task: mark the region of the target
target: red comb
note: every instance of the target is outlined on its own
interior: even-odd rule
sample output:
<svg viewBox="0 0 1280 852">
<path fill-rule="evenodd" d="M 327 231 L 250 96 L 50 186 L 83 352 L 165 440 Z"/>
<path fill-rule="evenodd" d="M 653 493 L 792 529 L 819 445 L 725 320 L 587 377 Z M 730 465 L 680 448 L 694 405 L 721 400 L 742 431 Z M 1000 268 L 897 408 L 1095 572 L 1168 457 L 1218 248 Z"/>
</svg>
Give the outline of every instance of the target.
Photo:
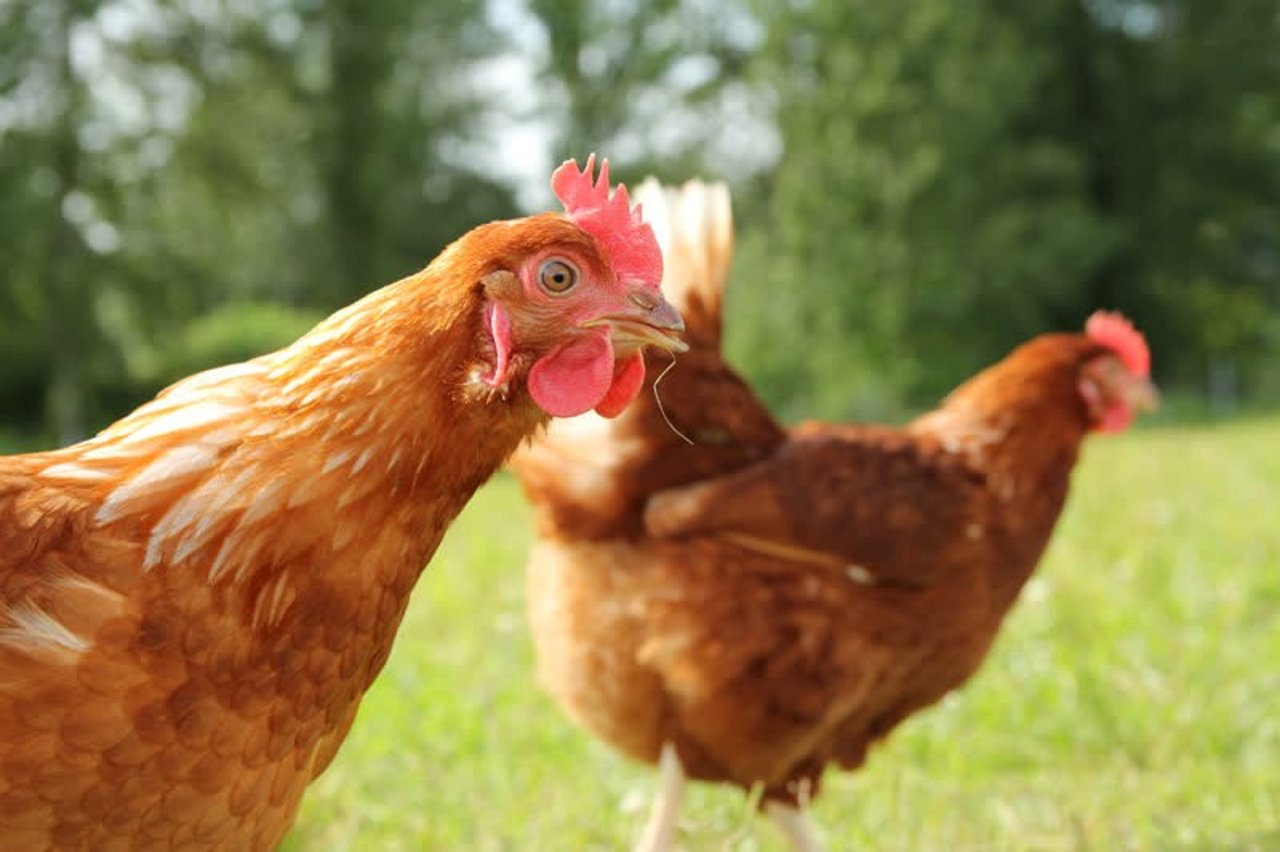
<svg viewBox="0 0 1280 852">
<path fill-rule="evenodd" d="M 1121 313 L 1098 310 L 1088 318 L 1085 327 L 1085 333 L 1088 338 L 1113 350 L 1130 371 L 1137 376 L 1148 377 L 1150 372 L 1150 353 L 1144 337 Z"/>
<path fill-rule="evenodd" d="M 595 238 L 606 251 L 614 271 L 628 283 L 639 283 L 657 292 L 662 278 L 662 254 L 651 227 L 643 221 L 639 205 L 632 211 L 626 187 L 620 183 L 614 192 L 610 192 L 607 160 L 602 160 L 598 181 L 591 181 L 596 157 L 593 153 L 588 157 L 585 170 L 579 171 L 574 160 L 566 160 L 551 176 L 551 186 L 572 221 Z"/>
</svg>

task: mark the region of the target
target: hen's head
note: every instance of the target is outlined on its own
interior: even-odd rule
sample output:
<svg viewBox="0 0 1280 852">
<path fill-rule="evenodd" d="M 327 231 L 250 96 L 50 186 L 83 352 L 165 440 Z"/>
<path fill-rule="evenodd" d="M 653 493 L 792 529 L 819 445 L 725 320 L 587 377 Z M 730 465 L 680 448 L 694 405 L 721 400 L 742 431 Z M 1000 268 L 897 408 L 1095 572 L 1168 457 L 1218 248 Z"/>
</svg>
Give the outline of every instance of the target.
<svg viewBox="0 0 1280 852">
<path fill-rule="evenodd" d="M 1084 361 L 1080 369 L 1077 385 L 1094 429 L 1103 432 L 1119 432 L 1131 424 L 1137 412 L 1153 410 L 1158 406 L 1158 394 L 1150 379 L 1150 355 L 1144 336 L 1120 313 L 1097 311 L 1089 318 L 1085 327 L 1085 336 L 1098 350 Z"/>
<path fill-rule="evenodd" d="M 566 208 L 565 214 L 545 214 L 482 226 L 450 249 L 484 261 L 478 275 L 484 299 L 482 341 L 484 366 L 475 378 L 488 387 L 505 392 L 510 384 L 524 381 L 534 402 L 549 415 L 567 418 L 593 409 L 605 416 L 618 415 L 639 391 L 646 373 L 641 351 L 646 344 L 680 352 L 686 348 L 677 336 L 684 328 L 680 314 L 661 296 L 662 256 L 650 226 L 643 221 L 639 208 L 632 210 L 625 187 L 610 191 L 607 161 L 602 163 L 598 181 L 593 181 L 594 154 L 581 172 L 571 160 L 555 171 L 550 184 Z"/>
</svg>

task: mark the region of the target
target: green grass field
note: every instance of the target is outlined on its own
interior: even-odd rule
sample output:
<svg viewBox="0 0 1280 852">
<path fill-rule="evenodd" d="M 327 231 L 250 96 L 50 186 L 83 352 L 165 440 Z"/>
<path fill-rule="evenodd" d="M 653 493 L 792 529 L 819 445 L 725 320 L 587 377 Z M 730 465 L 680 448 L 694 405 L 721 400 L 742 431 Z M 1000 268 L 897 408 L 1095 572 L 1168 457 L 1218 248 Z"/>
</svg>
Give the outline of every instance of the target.
<svg viewBox="0 0 1280 852">
<path fill-rule="evenodd" d="M 903 725 L 857 775 L 833 773 L 814 812 L 835 850 L 1280 850 L 1280 419 L 1214 427 L 1143 431 L 1088 443 L 1069 505 L 1044 563 L 1012 615 L 982 673 L 962 691 Z M 484 490 L 459 520 L 419 586 L 392 657 L 334 765 L 312 786 L 288 850 L 610 850 L 627 848 L 643 823 L 655 780 L 651 770 L 626 762 L 569 725 L 535 685 L 524 615 L 523 568 L 529 517 L 513 481 L 504 475 Z M 683 848 L 690 850 L 781 850 L 787 847 L 735 789 L 698 785 L 687 794 L 681 822 Z"/>
</svg>

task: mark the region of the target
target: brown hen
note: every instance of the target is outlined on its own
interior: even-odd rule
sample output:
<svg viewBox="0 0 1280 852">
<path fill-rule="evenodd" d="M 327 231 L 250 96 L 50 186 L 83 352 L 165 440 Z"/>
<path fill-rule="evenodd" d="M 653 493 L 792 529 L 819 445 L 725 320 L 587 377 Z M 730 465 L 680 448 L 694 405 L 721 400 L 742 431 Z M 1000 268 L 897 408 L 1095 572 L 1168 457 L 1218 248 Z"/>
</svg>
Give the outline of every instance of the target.
<svg viewBox="0 0 1280 852">
<path fill-rule="evenodd" d="M 684 776 L 764 788 L 764 807 L 800 850 L 822 847 L 803 810 L 828 764 L 857 768 L 871 745 L 911 714 L 964 683 L 979 666 L 1012 602 L 1035 567 L 1061 511 L 1082 439 L 1092 430 L 1124 428 L 1135 411 L 1155 404 L 1142 337 L 1118 315 L 1096 314 L 1084 334 L 1050 334 L 1029 342 L 952 393 L 938 409 L 903 428 L 809 423 L 784 431 L 720 354 L 720 311 L 732 240 L 727 190 L 694 183 L 675 193 L 647 184 L 641 195 L 667 255 L 665 288 L 686 317 L 691 350 L 661 382 L 656 399 L 649 386 L 626 414 L 610 422 L 588 416 L 559 422 L 512 462 L 536 511 L 538 536 L 527 571 L 531 618 L 541 680 L 572 718 L 632 758 L 662 764 L 663 787 L 640 848 L 670 848 L 680 786 Z M 670 360 L 652 358 L 652 375 Z"/>
<path fill-rule="evenodd" d="M 678 349 L 679 316 L 660 295 L 661 257 L 656 243 L 621 189 L 611 195 L 605 166 L 595 185 L 591 160 L 583 174 L 567 162 L 551 181 L 568 211 L 477 227 L 450 246 L 423 271 L 372 294 L 281 351 L 184 380 L 89 441 L 63 450 L 0 459 L 0 849 L 272 849 L 289 828 L 306 785 L 333 759 L 366 691 L 386 660 L 411 590 L 451 521 L 481 483 L 550 415 L 621 411 L 643 382 L 642 345 Z"/>
</svg>

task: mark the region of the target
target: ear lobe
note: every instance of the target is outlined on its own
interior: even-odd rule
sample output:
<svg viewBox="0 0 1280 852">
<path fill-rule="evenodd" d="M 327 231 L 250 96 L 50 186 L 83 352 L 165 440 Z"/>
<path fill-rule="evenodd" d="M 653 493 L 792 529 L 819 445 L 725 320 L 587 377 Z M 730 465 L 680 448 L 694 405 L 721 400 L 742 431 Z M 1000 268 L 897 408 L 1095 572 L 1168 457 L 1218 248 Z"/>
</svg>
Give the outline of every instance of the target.
<svg viewBox="0 0 1280 852">
<path fill-rule="evenodd" d="M 509 315 L 501 305 L 490 302 L 485 309 L 485 319 L 495 351 L 495 357 L 492 371 L 481 377 L 484 382 L 495 387 L 500 387 L 506 384 L 509 378 L 512 343 L 511 337 L 512 327 Z"/>
<path fill-rule="evenodd" d="M 613 381 L 614 369 L 613 349 L 606 330 L 602 328 L 588 335 L 563 344 L 537 361 L 529 371 L 528 388 L 535 402 L 548 414 L 555 417 L 572 417 L 589 411 L 604 399 Z"/>
<path fill-rule="evenodd" d="M 1134 413 L 1130 407 L 1122 403 L 1108 403 L 1103 397 L 1102 390 L 1097 380 L 1086 374 L 1078 380 L 1078 389 L 1085 403 L 1094 430 L 1102 432 L 1119 432 L 1130 426 L 1134 418 Z"/>
<path fill-rule="evenodd" d="M 1077 384 L 1078 390 L 1084 400 L 1090 415 L 1096 419 L 1102 408 L 1102 391 L 1097 381 L 1089 375 L 1083 375 L 1078 380 Z"/>
</svg>

